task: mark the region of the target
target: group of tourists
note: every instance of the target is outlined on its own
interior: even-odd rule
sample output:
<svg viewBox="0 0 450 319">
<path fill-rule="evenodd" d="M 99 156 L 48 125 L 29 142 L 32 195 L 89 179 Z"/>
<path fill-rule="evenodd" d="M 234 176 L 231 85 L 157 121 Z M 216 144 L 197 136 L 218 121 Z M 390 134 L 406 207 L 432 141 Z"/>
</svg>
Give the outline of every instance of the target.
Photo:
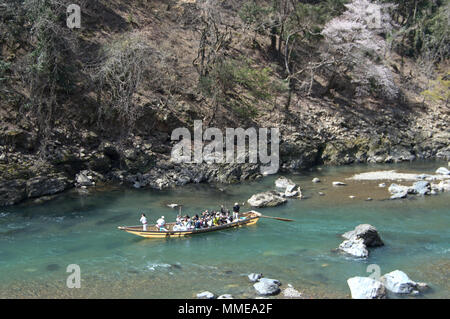
<svg viewBox="0 0 450 319">
<path fill-rule="evenodd" d="M 197 230 L 215 226 L 223 225 L 231 223 L 239 220 L 239 215 L 240 207 L 238 203 L 235 203 L 232 213 L 222 205 L 219 211 L 212 210 L 212 211 L 207 210 L 203 211 L 200 215 L 198 214 L 192 217 L 188 215 L 183 216 L 179 215 L 177 216 L 175 225 L 173 227 L 172 231 L 182 231 Z M 156 226 L 159 231 L 168 231 L 165 226 L 166 226 L 165 217 L 161 216 L 156 222 Z M 144 231 L 147 231 L 147 227 L 148 223 L 145 214 L 142 214 L 140 221 L 142 223 Z"/>
</svg>

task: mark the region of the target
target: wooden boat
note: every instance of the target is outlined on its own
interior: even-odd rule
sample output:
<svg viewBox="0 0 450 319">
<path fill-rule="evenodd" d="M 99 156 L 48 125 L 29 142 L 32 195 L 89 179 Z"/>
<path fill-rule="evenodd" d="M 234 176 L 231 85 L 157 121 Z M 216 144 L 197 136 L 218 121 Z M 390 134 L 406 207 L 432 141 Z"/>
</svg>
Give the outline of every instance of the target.
<svg viewBox="0 0 450 319">
<path fill-rule="evenodd" d="M 169 231 L 161 231 L 155 226 L 148 226 L 145 232 L 142 225 L 138 226 L 119 226 L 118 229 L 123 230 L 129 233 L 146 238 L 164 238 L 181 237 L 198 234 L 245 226 L 248 226 L 256 224 L 261 216 L 261 214 L 255 211 L 248 211 L 250 212 L 240 213 L 239 216 L 239 220 L 231 223 L 199 229 L 196 229 L 184 231 L 174 231 L 173 227 L 176 223 L 166 223 L 165 227 Z"/>
</svg>

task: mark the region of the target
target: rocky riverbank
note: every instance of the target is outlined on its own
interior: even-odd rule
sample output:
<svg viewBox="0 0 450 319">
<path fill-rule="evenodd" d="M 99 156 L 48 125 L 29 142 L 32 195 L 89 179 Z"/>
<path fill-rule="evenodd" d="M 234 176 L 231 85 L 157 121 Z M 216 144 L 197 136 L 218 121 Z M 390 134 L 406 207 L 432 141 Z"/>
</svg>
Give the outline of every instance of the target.
<svg viewBox="0 0 450 319">
<path fill-rule="evenodd" d="M 1 129 L 0 137 L 0 206 L 14 205 L 28 199 L 33 199 L 58 193 L 74 187 L 93 187 L 108 184 L 117 184 L 137 188 L 148 188 L 161 189 L 184 185 L 190 183 L 234 183 L 261 178 L 259 164 L 177 164 L 171 161 L 170 153 L 173 145 L 168 134 L 159 132 L 149 136 L 132 135 L 127 139 L 119 142 L 105 139 L 93 131 L 83 130 L 79 132 L 72 132 L 64 129 L 56 130 L 44 149 L 35 134 L 22 129 Z M 410 136 L 402 141 L 392 137 L 348 138 L 348 134 L 335 130 L 341 138 L 328 143 L 324 138 L 313 138 L 309 135 L 300 135 L 287 126 L 282 126 L 280 149 L 280 172 L 293 172 L 319 165 L 342 165 L 354 163 L 386 163 L 408 161 L 419 159 L 450 159 L 450 134 L 441 133 L 419 141 Z"/>
</svg>

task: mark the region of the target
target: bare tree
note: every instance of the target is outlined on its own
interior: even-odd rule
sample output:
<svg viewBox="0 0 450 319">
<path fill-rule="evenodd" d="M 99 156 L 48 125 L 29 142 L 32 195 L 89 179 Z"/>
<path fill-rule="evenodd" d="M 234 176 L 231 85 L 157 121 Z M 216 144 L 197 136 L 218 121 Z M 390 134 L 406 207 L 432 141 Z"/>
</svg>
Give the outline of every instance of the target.
<svg viewBox="0 0 450 319">
<path fill-rule="evenodd" d="M 98 66 L 92 73 L 93 79 L 98 86 L 99 117 L 101 118 L 106 116 L 117 115 L 123 126 L 127 128 L 127 133 L 131 130 L 140 114 L 141 109 L 135 102 L 133 98 L 142 82 L 144 74 L 151 64 L 152 58 L 155 53 L 150 46 L 145 43 L 145 39 L 138 34 L 129 34 L 105 46 L 102 59 Z"/>
</svg>

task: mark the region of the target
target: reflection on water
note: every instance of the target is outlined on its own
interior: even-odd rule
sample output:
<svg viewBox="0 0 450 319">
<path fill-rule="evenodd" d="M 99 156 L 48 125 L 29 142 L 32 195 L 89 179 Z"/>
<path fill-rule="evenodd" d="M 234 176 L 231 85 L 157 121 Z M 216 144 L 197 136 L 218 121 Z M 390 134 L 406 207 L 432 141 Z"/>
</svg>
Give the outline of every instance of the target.
<svg viewBox="0 0 450 319">
<path fill-rule="evenodd" d="M 379 264 L 383 274 L 400 268 L 414 280 L 427 282 L 434 288 L 424 297 L 445 298 L 450 297 L 450 288 L 447 282 L 450 267 L 449 246 L 450 239 L 449 194 L 397 201 L 386 200 L 389 196 L 387 189 L 378 187 L 379 181 L 349 181 L 344 179 L 357 173 L 382 169 L 431 173 L 443 163 L 418 163 L 413 164 L 353 166 L 308 171 L 288 177 L 301 185 L 307 200 L 291 200 L 284 206 L 262 210 L 264 214 L 295 219 L 294 223 L 263 219 L 255 226 L 194 236 L 189 238 L 153 240 L 143 239 L 117 230 L 118 225 L 136 225 L 142 212 L 146 213 L 150 224 L 162 215 L 172 221 L 179 211 L 166 206 L 170 203 L 183 204 L 182 213 L 192 215 L 204 209 L 215 209 L 222 205 L 231 209 L 234 202 L 244 203 L 253 193 L 273 189 L 276 176 L 270 176 L 260 181 L 216 187 L 207 185 L 190 185 L 172 190 L 161 191 L 117 189 L 80 196 L 76 191 L 58 196 L 52 201 L 40 205 L 26 204 L 0 211 L 0 298 L 7 298 L 74 298 L 190 298 L 200 291 L 209 290 L 217 294 L 230 293 L 237 297 L 255 297 L 254 289 L 245 276 L 252 272 L 260 272 L 269 277 L 281 280 L 284 288 L 289 283 L 309 298 L 348 298 L 349 292 L 346 281 L 349 277 L 370 275 L 366 271 L 368 264 Z M 342 240 L 339 235 L 361 223 L 369 223 L 377 227 L 386 245 L 373 250 L 368 260 L 359 260 L 339 254 L 334 250 Z M 66 289 L 66 266 L 77 263 L 81 267 L 82 289 Z M 349 183 L 344 187 L 333 187 L 331 182 L 340 180 Z M 319 177 L 322 182 L 317 184 L 311 183 L 312 177 Z M 365 201 L 370 196 L 374 201 Z"/>
</svg>

